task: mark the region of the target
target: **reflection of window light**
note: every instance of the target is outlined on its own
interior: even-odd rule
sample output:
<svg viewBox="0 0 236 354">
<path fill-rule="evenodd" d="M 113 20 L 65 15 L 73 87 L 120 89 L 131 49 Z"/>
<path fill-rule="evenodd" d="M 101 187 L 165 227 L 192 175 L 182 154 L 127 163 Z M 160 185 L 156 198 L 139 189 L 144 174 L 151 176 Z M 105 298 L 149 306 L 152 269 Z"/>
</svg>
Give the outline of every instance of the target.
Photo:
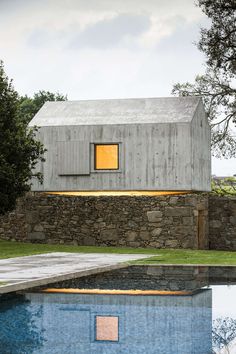
<svg viewBox="0 0 236 354">
<path fill-rule="evenodd" d="M 95 337 L 97 341 L 118 341 L 119 339 L 118 327 L 119 325 L 119 319 L 118 317 L 110 316 L 96 316 L 96 333 Z"/>
<path fill-rule="evenodd" d="M 98 170 L 114 170 L 119 169 L 119 144 L 96 144 L 95 147 L 95 169 Z"/>
</svg>

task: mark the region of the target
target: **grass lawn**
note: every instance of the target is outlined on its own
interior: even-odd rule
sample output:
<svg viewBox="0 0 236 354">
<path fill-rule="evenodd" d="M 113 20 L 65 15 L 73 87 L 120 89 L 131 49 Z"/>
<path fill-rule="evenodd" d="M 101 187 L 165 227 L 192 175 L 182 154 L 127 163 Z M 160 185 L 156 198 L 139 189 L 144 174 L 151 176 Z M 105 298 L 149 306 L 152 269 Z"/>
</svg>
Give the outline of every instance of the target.
<svg viewBox="0 0 236 354">
<path fill-rule="evenodd" d="M 236 265 L 236 252 L 222 251 L 189 250 L 159 249 L 148 249 L 140 248 L 136 249 L 132 248 L 102 247 L 86 246 L 53 245 L 40 244 L 20 243 L 16 242 L 0 241 L 0 259 L 23 256 L 52 252 L 71 252 L 94 253 L 123 253 L 138 254 L 157 255 L 145 260 L 137 261 L 134 263 L 139 264 L 192 264 L 211 265 Z"/>
</svg>

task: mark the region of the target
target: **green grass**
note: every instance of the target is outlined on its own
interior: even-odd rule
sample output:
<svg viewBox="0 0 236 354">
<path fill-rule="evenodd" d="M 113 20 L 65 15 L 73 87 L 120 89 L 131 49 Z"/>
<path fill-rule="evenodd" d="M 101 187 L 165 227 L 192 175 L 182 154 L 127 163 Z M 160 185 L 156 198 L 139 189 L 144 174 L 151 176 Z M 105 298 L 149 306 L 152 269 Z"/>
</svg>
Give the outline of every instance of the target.
<svg viewBox="0 0 236 354">
<path fill-rule="evenodd" d="M 157 249 L 148 249 L 140 248 L 136 249 L 132 248 L 101 247 L 87 246 L 52 245 L 23 243 L 16 242 L 0 241 L 0 259 L 23 256 L 52 252 L 68 252 L 97 253 L 123 253 L 138 254 L 157 255 L 148 259 L 134 262 L 137 264 L 189 264 L 214 265 L 236 265 L 236 252 L 222 251 L 189 250 Z"/>
</svg>

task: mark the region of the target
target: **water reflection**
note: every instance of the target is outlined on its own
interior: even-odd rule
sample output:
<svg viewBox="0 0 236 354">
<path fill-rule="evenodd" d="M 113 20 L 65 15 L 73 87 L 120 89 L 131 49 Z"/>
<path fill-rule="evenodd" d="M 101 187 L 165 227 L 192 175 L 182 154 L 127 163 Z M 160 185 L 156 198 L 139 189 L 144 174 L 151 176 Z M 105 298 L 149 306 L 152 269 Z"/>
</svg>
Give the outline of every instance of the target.
<svg viewBox="0 0 236 354">
<path fill-rule="evenodd" d="M 27 297 L 23 295 L 5 295 L 1 297 L 0 308 L 0 354 L 29 354 L 37 352 L 37 350 L 43 347 L 44 338 L 43 337 L 44 330 L 41 322 L 43 311 L 43 306 L 41 305 L 35 307 Z"/>
<path fill-rule="evenodd" d="M 217 318 L 217 319 L 213 321 L 212 337 L 213 343 L 213 348 L 215 348 L 215 353 L 235 353 L 236 351 L 235 338 L 236 340 L 236 320 L 233 320 L 235 319 L 228 317 L 224 317 L 226 318 Z"/>
<path fill-rule="evenodd" d="M 30 353 L 45 354 L 63 353 L 70 354 L 140 354 L 202 354 L 215 353 L 219 354 L 236 353 L 235 347 L 236 337 L 236 324 L 235 307 L 230 313 L 230 306 L 225 312 L 222 306 L 219 312 L 219 301 L 226 304 L 236 297 L 236 287 L 232 285 L 229 289 L 228 284 L 236 284 L 236 268 L 198 267 L 158 267 L 152 266 L 133 267 L 50 285 L 62 292 L 58 293 L 43 292 L 43 289 L 23 294 L 0 298 L 0 354 L 26 354 Z M 132 289 L 149 290 L 155 290 L 155 294 L 143 295 L 133 295 Z M 66 293 L 60 288 L 75 289 L 88 289 L 86 294 L 74 293 Z M 109 289 L 123 289 L 131 294 L 109 294 Z M 107 294 L 100 294 L 98 289 L 106 289 Z"/>
</svg>

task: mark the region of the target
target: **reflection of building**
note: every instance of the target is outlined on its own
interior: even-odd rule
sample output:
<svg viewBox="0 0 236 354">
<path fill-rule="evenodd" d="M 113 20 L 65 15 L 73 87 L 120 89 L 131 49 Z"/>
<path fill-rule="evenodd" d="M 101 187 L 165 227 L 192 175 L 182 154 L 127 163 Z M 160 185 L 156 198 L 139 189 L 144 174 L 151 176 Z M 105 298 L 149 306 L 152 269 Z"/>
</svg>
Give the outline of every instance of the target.
<svg viewBox="0 0 236 354">
<path fill-rule="evenodd" d="M 44 340 L 43 348 L 37 353 L 79 353 L 88 354 L 92 353 L 101 354 L 140 354 L 188 354 L 192 353 L 199 354 L 206 354 L 211 352 L 212 309 L 212 297 L 211 290 L 200 290 L 196 292 L 182 292 L 182 295 L 153 295 L 147 296 L 141 295 L 137 296 L 125 295 L 96 295 L 66 294 L 34 293 L 26 294 L 26 298 L 31 302 L 30 308 L 35 311 L 42 306 L 42 313 L 36 325 L 40 330 Z"/>
<path fill-rule="evenodd" d="M 203 287 L 208 286 L 214 280 L 218 282 L 221 275 L 225 272 L 232 278 L 233 270 L 225 268 L 192 267 L 150 266 L 133 266 L 127 268 L 79 279 L 74 279 L 51 285 L 55 289 L 29 293 L 17 298 L 13 298 L 4 303 L 0 301 L 0 319 L 1 323 L 0 330 L 0 354 L 5 353 L 2 348 L 10 348 L 5 354 L 21 354 L 27 347 L 27 354 L 56 354 L 60 353 L 73 354 L 197 354 L 211 354 L 212 330 L 212 291 Z M 134 295 L 133 289 L 139 289 L 140 295 Z M 125 293 L 118 295 L 117 291 Z M 15 350 L 19 347 L 19 353 Z"/>
</svg>

